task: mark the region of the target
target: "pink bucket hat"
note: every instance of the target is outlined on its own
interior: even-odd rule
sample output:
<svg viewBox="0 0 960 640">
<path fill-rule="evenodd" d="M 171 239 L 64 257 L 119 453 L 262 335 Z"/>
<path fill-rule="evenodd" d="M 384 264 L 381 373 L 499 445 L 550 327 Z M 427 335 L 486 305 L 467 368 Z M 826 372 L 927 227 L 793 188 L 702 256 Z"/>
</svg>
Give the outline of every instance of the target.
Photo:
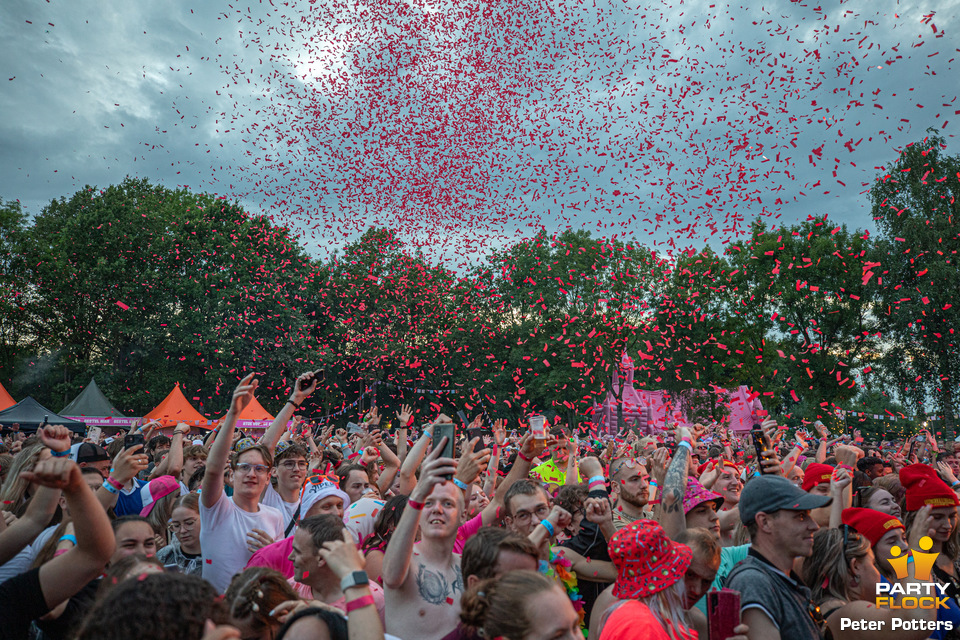
<svg viewBox="0 0 960 640">
<path fill-rule="evenodd" d="M 153 479 L 141 487 L 140 491 L 140 495 L 143 506 L 140 512 L 140 516 L 145 517 L 149 515 L 156 504 L 160 499 L 172 493 L 181 489 L 179 482 L 172 475 L 166 475 Z"/>
<path fill-rule="evenodd" d="M 696 479 L 688 476 L 687 485 L 683 501 L 684 514 L 688 513 L 697 506 L 706 502 L 715 502 L 715 509 L 719 510 L 724 501 L 723 496 L 708 490 Z"/>
<path fill-rule="evenodd" d="M 667 537 L 662 527 L 654 521 L 641 519 L 633 522 L 619 530 L 611 539 L 608 546 L 609 555 L 617 569 L 617 579 L 613 588 L 613 596 L 622 599 L 638 599 L 657 593 L 682 579 L 692 560 L 692 551 L 685 545 L 674 542 Z"/>
</svg>

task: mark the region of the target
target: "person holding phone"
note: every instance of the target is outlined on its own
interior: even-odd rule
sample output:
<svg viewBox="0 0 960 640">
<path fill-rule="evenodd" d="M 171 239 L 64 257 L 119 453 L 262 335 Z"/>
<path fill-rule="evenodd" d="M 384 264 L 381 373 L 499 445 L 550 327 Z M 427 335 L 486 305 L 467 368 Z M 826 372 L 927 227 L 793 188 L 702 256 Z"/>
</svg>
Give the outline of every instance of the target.
<svg viewBox="0 0 960 640">
<path fill-rule="evenodd" d="M 402 638 L 416 638 L 426 640 L 439 640 L 456 628 L 459 620 L 460 600 L 464 587 L 459 555 L 452 553 L 459 526 L 463 523 L 465 511 L 463 495 L 454 483 L 445 480 L 456 472 L 456 460 L 440 456 L 441 448 L 435 448 L 424 460 L 419 479 L 412 492 L 384 556 L 381 573 L 389 615 L 386 622 L 386 632 Z M 420 543 L 415 546 L 418 531 L 421 537 Z"/>
</svg>

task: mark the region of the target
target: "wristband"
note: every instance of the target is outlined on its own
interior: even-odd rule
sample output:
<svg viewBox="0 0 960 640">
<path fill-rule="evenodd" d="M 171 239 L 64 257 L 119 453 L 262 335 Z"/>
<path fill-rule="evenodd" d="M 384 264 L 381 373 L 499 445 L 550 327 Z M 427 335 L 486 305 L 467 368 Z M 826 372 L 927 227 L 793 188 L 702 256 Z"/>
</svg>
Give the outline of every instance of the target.
<svg viewBox="0 0 960 640">
<path fill-rule="evenodd" d="M 67 450 L 58 452 L 59 451 L 50 450 L 52 456 L 55 457 L 59 458 L 66 457 L 70 455 L 70 451 L 68 448 Z"/>
<path fill-rule="evenodd" d="M 117 491 L 122 490 L 123 486 L 121 483 L 111 476 L 108 476 L 105 481 L 105 483 L 111 486 L 117 490 Z"/>
<path fill-rule="evenodd" d="M 413 509 L 418 511 L 423 509 L 424 503 L 415 501 L 411 499 L 408 499 L 407 506 Z"/>
<path fill-rule="evenodd" d="M 291 404 L 293 406 L 297 409 L 301 408 L 300 407 L 300 405 L 291 400 L 287 400 L 287 404 Z"/>
<path fill-rule="evenodd" d="M 556 532 L 554 527 L 552 523 L 547 519 L 543 519 L 539 524 L 544 527 L 547 531 L 550 537 L 554 537 Z"/>
<path fill-rule="evenodd" d="M 491 450 L 491 456 L 497 456 L 499 453 L 499 446 L 495 443 L 494 443 Z"/>
<path fill-rule="evenodd" d="M 422 433 L 422 437 L 432 438 L 432 433 L 428 431 L 424 430 Z"/>
<path fill-rule="evenodd" d="M 366 595 L 350 601 L 346 603 L 346 611 L 349 613 L 357 609 L 363 608 L 374 604 L 375 602 L 372 595 Z"/>
<path fill-rule="evenodd" d="M 70 541 L 71 542 L 75 545 L 77 545 L 77 540 L 74 534 L 65 534 L 60 538 L 58 542 L 66 541 Z"/>
<path fill-rule="evenodd" d="M 470 486 L 456 478 L 453 478 L 452 481 L 458 488 L 464 491 L 465 491 L 469 490 Z"/>
<path fill-rule="evenodd" d="M 960 487 L 960 480 L 957 480 L 951 484 L 951 488 L 957 488 L 959 485 Z"/>
<path fill-rule="evenodd" d="M 682 446 L 688 449 L 688 451 L 692 452 L 692 445 L 686 440 L 682 440 L 677 443 L 678 447 Z"/>
<path fill-rule="evenodd" d="M 602 475 L 598 475 L 596 476 L 590 477 L 588 481 L 588 485 L 592 485 L 599 482 L 605 484 L 606 482 L 606 477 Z"/>
<path fill-rule="evenodd" d="M 528 458 L 528 457 L 524 455 L 522 451 L 518 451 L 518 457 L 527 462 L 532 462 L 533 460 L 532 458 Z"/>
<path fill-rule="evenodd" d="M 107 482 L 104 482 L 101 486 L 109 492 L 115 494 L 119 494 L 119 490 Z"/>
<path fill-rule="evenodd" d="M 59 549 L 55 551 L 54 556 L 54 557 L 58 557 L 70 551 L 69 549 Z"/>
</svg>

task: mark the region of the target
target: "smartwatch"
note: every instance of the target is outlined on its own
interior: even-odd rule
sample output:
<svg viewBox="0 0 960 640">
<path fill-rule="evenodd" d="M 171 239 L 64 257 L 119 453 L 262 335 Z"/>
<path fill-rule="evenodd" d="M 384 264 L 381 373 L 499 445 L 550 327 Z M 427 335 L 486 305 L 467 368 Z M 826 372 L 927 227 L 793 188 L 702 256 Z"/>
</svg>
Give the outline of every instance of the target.
<svg viewBox="0 0 960 640">
<path fill-rule="evenodd" d="M 342 578 L 340 585 L 341 591 L 354 587 L 361 586 L 365 586 L 369 584 L 369 580 L 365 571 L 355 571 Z"/>
</svg>

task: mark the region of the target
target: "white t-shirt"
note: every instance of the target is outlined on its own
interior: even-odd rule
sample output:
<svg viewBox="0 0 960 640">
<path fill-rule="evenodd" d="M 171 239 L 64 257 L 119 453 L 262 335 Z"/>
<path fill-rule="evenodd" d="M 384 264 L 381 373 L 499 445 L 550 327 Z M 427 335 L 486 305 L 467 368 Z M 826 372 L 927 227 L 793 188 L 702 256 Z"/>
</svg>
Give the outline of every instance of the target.
<svg viewBox="0 0 960 640">
<path fill-rule="evenodd" d="M 200 536 L 203 559 L 202 577 L 209 582 L 221 593 L 225 592 L 234 574 L 243 570 L 252 555 L 247 546 L 247 534 L 254 529 L 261 529 L 275 540 L 282 538 L 284 529 L 283 513 L 267 505 L 261 505 L 257 513 L 246 512 L 239 508 L 232 499 L 223 494 L 212 508 L 207 508 L 201 499 L 200 504 L 201 532 Z"/>
<path fill-rule="evenodd" d="M 279 510 L 284 515 L 285 519 L 283 525 L 285 530 L 296 513 L 300 505 L 299 495 L 297 501 L 291 503 L 284 501 L 280 495 L 273 486 L 271 482 L 267 487 L 261 499 L 261 504 L 263 504 Z M 301 517 L 305 514 L 300 513 Z"/>
</svg>

